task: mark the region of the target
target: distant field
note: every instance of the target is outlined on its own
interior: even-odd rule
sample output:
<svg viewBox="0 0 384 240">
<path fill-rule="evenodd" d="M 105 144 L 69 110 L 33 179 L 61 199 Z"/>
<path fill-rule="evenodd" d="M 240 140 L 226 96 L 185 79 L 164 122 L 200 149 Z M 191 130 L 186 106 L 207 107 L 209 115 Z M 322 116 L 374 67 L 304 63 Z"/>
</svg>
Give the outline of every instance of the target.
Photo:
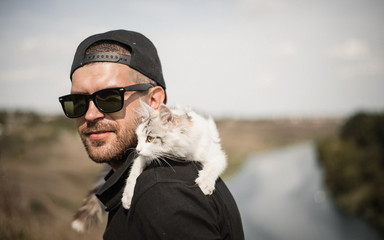
<svg viewBox="0 0 384 240">
<path fill-rule="evenodd" d="M 92 185 L 95 178 L 101 167 L 89 160 L 77 135 L 73 121 L 60 116 L 42 116 L 31 113 L 12 113 L 0 112 L 0 239 L 36 239 L 40 240 L 51 239 L 59 240 L 70 239 L 102 239 L 103 226 L 81 236 L 70 229 L 70 224 L 73 214 L 80 205 L 85 194 Z M 334 134 L 342 122 L 338 119 L 277 119 L 271 120 L 246 121 L 242 120 L 218 120 L 217 124 L 222 138 L 223 149 L 228 153 L 229 166 L 223 178 L 231 176 L 242 164 L 249 154 L 303 141 L 318 139 Z"/>
<path fill-rule="evenodd" d="M 224 177 L 232 175 L 243 163 L 245 159 L 249 154 L 289 145 L 303 141 L 318 140 L 334 134 L 342 123 L 342 119 L 336 119 L 318 118 L 314 119 L 296 118 L 291 118 L 287 119 L 261 120 L 249 121 L 251 120 L 220 120 L 216 122 L 222 139 L 223 146 L 228 155 L 229 165 Z"/>
</svg>

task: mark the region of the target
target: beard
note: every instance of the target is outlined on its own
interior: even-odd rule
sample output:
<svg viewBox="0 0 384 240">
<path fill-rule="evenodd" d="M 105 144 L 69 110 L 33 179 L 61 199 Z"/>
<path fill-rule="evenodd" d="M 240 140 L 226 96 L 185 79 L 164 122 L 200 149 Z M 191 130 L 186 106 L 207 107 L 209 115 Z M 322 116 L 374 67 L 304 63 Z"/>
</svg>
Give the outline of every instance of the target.
<svg viewBox="0 0 384 240">
<path fill-rule="evenodd" d="M 137 137 L 135 133 L 134 129 L 123 128 L 119 128 L 118 124 L 108 123 L 103 123 L 98 121 L 96 122 L 88 122 L 86 129 L 79 130 L 80 135 L 81 139 L 90 159 L 97 163 L 107 163 L 113 166 L 119 166 L 123 164 L 130 152 L 136 147 L 137 143 Z M 106 139 L 90 139 L 88 136 L 90 131 L 100 131 L 105 130 L 112 131 L 114 135 Z"/>
</svg>

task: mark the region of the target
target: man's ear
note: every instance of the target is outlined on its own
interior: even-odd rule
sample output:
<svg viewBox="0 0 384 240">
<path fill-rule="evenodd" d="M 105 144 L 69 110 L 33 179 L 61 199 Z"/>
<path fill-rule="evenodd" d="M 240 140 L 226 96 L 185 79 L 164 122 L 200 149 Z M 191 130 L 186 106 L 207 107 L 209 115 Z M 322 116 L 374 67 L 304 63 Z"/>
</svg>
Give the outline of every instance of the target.
<svg viewBox="0 0 384 240">
<path fill-rule="evenodd" d="M 161 87 L 159 85 L 148 90 L 147 101 L 150 106 L 155 109 L 158 109 L 159 107 L 164 101 L 166 95 L 165 90 Z"/>
</svg>

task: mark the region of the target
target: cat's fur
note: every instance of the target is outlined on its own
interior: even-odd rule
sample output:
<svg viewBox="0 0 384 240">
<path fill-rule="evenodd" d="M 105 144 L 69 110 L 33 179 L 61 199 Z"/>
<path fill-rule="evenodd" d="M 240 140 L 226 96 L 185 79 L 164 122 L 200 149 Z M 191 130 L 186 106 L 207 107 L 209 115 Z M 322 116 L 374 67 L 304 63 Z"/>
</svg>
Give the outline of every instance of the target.
<svg viewBox="0 0 384 240">
<path fill-rule="evenodd" d="M 85 198 L 84 198 L 82 206 L 78 210 L 75 215 L 71 225 L 73 229 L 77 231 L 82 233 L 87 231 L 92 228 L 99 223 L 102 222 L 103 215 L 105 214 L 104 206 L 102 204 L 97 198 L 95 194 L 105 182 L 104 178 L 111 169 L 109 165 L 105 164 L 104 167 L 99 174 L 97 178 L 96 182 Z"/>
<path fill-rule="evenodd" d="M 147 165 L 153 161 L 159 161 L 169 159 L 201 162 L 202 167 L 195 181 L 205 195 L 209 195 L 213 193 L 216 180 L 225 169 L 227 165 L 226 156 L 221 147 L 219 135 L 215 124 L 212 118 L 206 118 L 187 108 L 181 106 L 173 108 L 169 108 L 162 104 L 157 111 L 146 104 L 142 102 L 142 108 L 141 112 L 143 116 L 142 121 L 139 125 L 136 131 L 138 139 L 138 144 L 136 149 L 138 156 L 134 161 L 123 193 L 122 202 L 124 208 L 129 209 L 131 205 L 136 180 Z"/>
</svg>

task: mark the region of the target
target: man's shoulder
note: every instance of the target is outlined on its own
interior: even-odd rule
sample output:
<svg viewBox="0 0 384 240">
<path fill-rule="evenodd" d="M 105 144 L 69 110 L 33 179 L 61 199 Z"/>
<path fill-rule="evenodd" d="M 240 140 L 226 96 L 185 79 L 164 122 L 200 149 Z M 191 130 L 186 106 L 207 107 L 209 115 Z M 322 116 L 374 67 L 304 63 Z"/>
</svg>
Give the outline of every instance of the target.
<svg viewBox="0 0 384 240">
<path fill-rule="evenodd" d="M 205 196 L 195 182 L 195 180 L 198 176 L 199 164 L 195 162 L 185 161 L 181 162 L 169 161 L 167 159 L 167 163 L 162 163 L 160 166 L 158 163 L 154 163 L 148 166 L 137 179 L 132 202 L 132 207 L 135 208 L 137 203 L 141 206 L 148 206 L 148 203 L 153 204 L 153 200 L 156 199 L 157 206 L 161 201 L 165 204 L 173 204 L 185 202 L 185 200 L 191 198 L 198 202 L 205 202 Z M 177 205 L 172 207 L 177 208 Z"/>
<path fill-rule="evenodd" d="M 220 177 L 216 182 L 216 189 L 212 195 L 206 196 L 201 190 L 195 181 L 201 168 L 201 163 L 189 161 L 171 161 L 167 160 L 167 162 L 162 162 L 162 164 L 155 162 L 148 166 L 137 179 L 132 202 L 138 201 L 144 197 L 152 199 L 155 198 L 163 198 L 171 200 L 174 199 L 187 199 L 193 198 L 197 201 L 206 204 L 213 204 L 212 201 L 217 201 L 222 202 L 230 193 L 222 179 Z"/>
<path fill-rule="evenodd" d="M 184 161 L 163 160 L 160 162 L 156 161 L 152 162 L 149 166 L 147 166 L 138 178 L 136 184 L 139 185 L 139 188 L 147 188 L 153 185 L 161 183 L 179 183 L 187 185 L 195 185 L 195 180 L 198 176 L 198 172 L 200 168 L 200 164 L 196 162 Z"/>
</svg>

